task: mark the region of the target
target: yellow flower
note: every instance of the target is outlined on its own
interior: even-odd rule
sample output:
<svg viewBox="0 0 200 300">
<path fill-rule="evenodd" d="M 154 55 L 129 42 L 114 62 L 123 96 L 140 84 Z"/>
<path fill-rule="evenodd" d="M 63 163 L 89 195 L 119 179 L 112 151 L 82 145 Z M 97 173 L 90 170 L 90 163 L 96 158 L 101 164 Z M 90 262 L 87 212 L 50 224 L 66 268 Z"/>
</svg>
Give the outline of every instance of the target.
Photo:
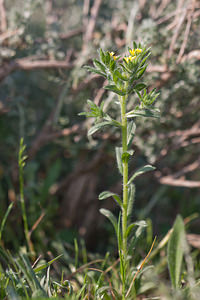
<svg viewBox="0 0 200 300">
<path fill-rule="evenodd" d="M 138 54 L 142 52 L 142 49 L 138 48 L 136 50 L 135 48 L 135 53 Z"/>
<path fill-rule="evenodd" d="M 135 50 L 133 49 L 128 51 L 130 52 L 130 53 L 133 57 L 135 54 Z"/>
<path fill-rule="evenodd" d="M 116 55 L 115 57 L 114 52 L 109 52 L 110 56 L 115 60 L 119 57 L 117 56 Z"/>
<path fill-rule="evenodd" d="M 138 48 L 136 49 L 129 50 L 130 54 L 133 56 L 138 54 L 142 52 L 142 49 Z"/>
<path fill-rule="evenodd" d="M 127 56 L 129 57 L 124 57 L 125 61 L 128 63 L 130 62 L 128 61 L 132 61 L 137 57 L 135 56 Z"/>
</svg>

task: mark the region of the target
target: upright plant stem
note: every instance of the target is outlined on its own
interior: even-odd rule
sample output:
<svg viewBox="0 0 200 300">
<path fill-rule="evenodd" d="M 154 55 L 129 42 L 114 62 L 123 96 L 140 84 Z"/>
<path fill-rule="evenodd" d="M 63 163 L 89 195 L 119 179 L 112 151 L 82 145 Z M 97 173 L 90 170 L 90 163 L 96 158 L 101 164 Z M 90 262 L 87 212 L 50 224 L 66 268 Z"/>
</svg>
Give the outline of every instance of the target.
<svg viewBox="0 0 200 300">
<path fill-rule="evenodd" d="M 34 257 L 34 248 L 30 238 L 28 226 L 28 222 L 26 212 L 24 197 L 24 185 L 23 168 L 23 163 L 20 156 L 19 157 L 19 176 L 20 194 L 20 199 L 21 205 L 22 215 L 24 226 L 24 232 L 28 248 L 32 256 L 33 259 Z"/>
<path fill-rule="evenodd" d="M 124 158 L 123 165 L 123 199 L 122 220 L 122 235 L 123 253 L 124 267 L 123 290 L 123 294 L 125 294 L 126 267 L 127 247 L 127 238 L 126 234 L 127 228 L 127 218 L 128 198 L 128 184 L 127 186 L 128 180 L 128 160 Z M 122 147 L 123 153 L 127 151 L 127 127 L 126 106 L 126 96 L 122 96 L 124 97 L 121 97 L 121 111 L 122 131 Z"/>
</svg>

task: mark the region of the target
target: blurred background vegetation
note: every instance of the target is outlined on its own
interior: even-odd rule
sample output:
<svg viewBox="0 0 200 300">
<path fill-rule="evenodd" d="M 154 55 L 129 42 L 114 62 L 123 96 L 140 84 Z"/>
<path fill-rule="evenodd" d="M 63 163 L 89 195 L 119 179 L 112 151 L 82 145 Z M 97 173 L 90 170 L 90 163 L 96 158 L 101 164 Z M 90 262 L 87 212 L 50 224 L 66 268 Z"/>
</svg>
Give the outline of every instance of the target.
<svg viewBox="0 0 200 300">
<path fill-rule="evenodd" d="M 76 0 L 0 0 L 0 177 L 0 220 L 5 213 L 9 203 L 14 202 L 14 206 L 9 216 L 3 236 L 3 245 L 10 249 L 17 250 L 24 244 L 24 239 L 19 201 L 19 182 L 17 161 L 20 137 L 24 137 L 28 158 L 25 170 L 25 199 L 29 226 L 33 232 L 31 237 L 37 252 L 43 252 L 56 238 L 71 244 L 76 236 L 84 239 L 89 250 L 105 253 L 109 239 L 111 247 L 115 245 L 112 228 L 99 213 L 100 206 L 114 208 L 112 201 L 102 202 L 97 201 L 99 192 L 107 189 L 121 193 L 121 179 L 118 173 L 113 150 L 119 139 L 119 131 L 108 130 L 87 139 L 87 129 L 91 125 L 90 121 L 78 116 L 79 112 L 86 108 L 86 100 L 91 99 L 97 104 L 104 100 L 106 106 L 112 109 L 113 115 L 118 116 L 119 112 L 113 94 L 103 89 L 105 82 L 101 77 L 89 74 L 82 66 L 91 63 L 91 58 L 97 57 L 99 47 L 114 52 L 119 55 L 124 53 L 127 46 L 132 46 L 132 41 L 142 42 L 153 48 L 146 82 L 161 91 L 156 105 L 161 111 L 161 120 L 149 121 L 141 118 L 137 123 L 136 135 L 132 147 L 135 151 L 136 158 L 130 168 L 134 170 L 146 163 L 156 165 L 156 171 L 139 178 L 136 183 L 136 199 L 133 219 L 148 218 L 153 224 L 153 233 L 161 237 L 168 232 L 178 212 L 185 218 L 200 210 L 200 114 L 200 2 L 183 0 L 142 0 L 138 1 L 130 0 Z M 195 248 L 200 248 L 199 228 L 200 221 L 198 217 L 191 225 L 188 240 Z"/>
</svg>

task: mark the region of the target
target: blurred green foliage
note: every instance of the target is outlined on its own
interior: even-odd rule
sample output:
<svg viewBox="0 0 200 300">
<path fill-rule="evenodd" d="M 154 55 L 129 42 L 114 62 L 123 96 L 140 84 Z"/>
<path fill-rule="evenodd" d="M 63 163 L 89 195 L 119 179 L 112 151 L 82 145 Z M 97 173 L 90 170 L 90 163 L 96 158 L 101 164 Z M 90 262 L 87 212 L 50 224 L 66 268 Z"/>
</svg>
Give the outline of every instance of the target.
<svg viewBox="0 0 200 300">
<path fill-rule="evenodd" d="M 87 139 L 86 128 L 90 127 L 90 123 L 82 121 L 78 114 L 84 108 L 86 98 L 97 101 L 105 100 L 105 104 L 115 117 L 119 117 L 119 107 L 111 100 L 112 94 L 105 90 L 98 99 L 98 93 L 104 83 L 101 78 L 96 77 L 92 80 L 82 65 L 91 63 L 90 58 L 98 56 L 97 50 L 100 46 L 103 50 L 115 51 L 117 55 L 123 54 L 127 46 L 131 46 L 133 40 L 145 42 L 152 48 L 151 64 L 146 83 L 161 90 L 160 99 L 156 105 L 161 111 L 161 122 L 143 119 L 137 121 L 137 136 L 132 144 L 138 158 L 134 165 L 130 165 L 130 169 L 135 169 L 146 163 L 151 163 L 158 167 L 154 177 L 148 176 L 138 179 L 136 189 L 136 208 L 137 216 L 153 217 L 154 231 L 162 234 L 166 233 L 178 212 L 185 217 L 200 210 L 199 190 L 181 186 L 162 185 L 162 178 L 175 174 L 175 178 L 198 182 L 199 178 L 199 126 L 200 60 L 193 50 L 200 51 L 200 21 L 198 15 L 198 6 L 193 9 L 193 17 L 184 53 L 178 62 L 179 53 L 185 39 L 185 31 L 189 17 L 190 5 L 185 0 L 182 10 L 187 13 L 177 36 L 175 36 L 177 23 L 182 13 L 175 14 L 179 1 L 168 1 L 166 6 L 160 5 L 165 1 L 99 1 L 100 6 L 95 17 L 94 12 L 98 1 L 88 1 L 89 7 L 87 12 L 87 1 L 78 1 L 6 0 L 5 5 L 7 24 L 6 32 L 11 32 L 10 37 L 1 40 L 0 51 L 1 72 L 0 107 L 0 201 L 1 205 L 0 218 L 2 219 L 10 202 L 16 202 L 6 224 L 6 232 L 3 236 L 4 244 L 17 250 L 23 243 L 24 239 L 21 229 L 22 220 L 20 215 L 17 161 L 20 137 L 24 137 L 29 158 L 25 171 L 25 196 L 29 225 L 30 229 L 44 212 L 44 217 L 34 231 L 32 237 L 38 250 L 44 249 L 56 235 L 60 235 L 64 240 L 71 241 L 74 235 L 81 234 L 89 241 L 95 241 L 93 248 L 104 249 L 107 239 L 99 241 L 103 220 L 95 216 L 94 211 L 98 212 L 97 194 L 101 191 L 111 187 L 114 191 L 118 191 L 119 177 L 117 168 L 114 164 L 114 157 L 109 146 L 112 142 L 117 146 L 117 133 L 112 129 L 107 137 L 98 135 L 94 138 Z M 80 195 L 76 204 L 70 189 L 79 190 L 82 183 L 83 170 L 95 180 L 85 199 Z M 42 62 L 48 61 L 65 62 L 68 67 L 52 67 L 42 66 Z M 91 37 L 87 37 L 93 20 L 95 25 Z M 188 171 L 185 169 L 194 163 L 198 166 Z M 31 66 L 25 70 L 22 59 Z M 73 178 L 77 178 L 77 187 L 72 186 Z M 94 214 L 94 219 L 87 217 L 87 213 Z M 112 239 L 107 228 L 108 239 Z M 91 161 L 91 169 L 86 167 Z M 100 163 L 94 164 L 100 158 Z M 37 62 L 37 67 L 32 66 Z"/>
</svg>

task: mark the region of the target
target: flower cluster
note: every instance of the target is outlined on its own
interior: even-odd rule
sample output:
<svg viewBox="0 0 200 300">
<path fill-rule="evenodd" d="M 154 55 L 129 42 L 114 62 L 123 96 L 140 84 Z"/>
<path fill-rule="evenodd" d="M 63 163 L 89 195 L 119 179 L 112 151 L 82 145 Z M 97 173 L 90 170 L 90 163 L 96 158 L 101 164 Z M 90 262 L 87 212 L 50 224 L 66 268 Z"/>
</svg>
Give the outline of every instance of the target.
<svg viewBox="0 0 200 300">
<path fill-rule="evenodd" d="M 130 49 L 129 51 L 130 55 L 129 56 L 125 56 L 124 59 L 126 62 L 127 63 L 132 62 L 135 58 L 136 60 L 137 55 L 141 53 L 142 51 L 142 49 L 138 48 L 134 49 Z M 119 56 L 115 56 L 115 54 L 112 50 L 112 52 L 109 52 L 110 56 L 115 60 L 116 60 L 120 57 Z"/>
<path fill-rule="evenodd" d="M 119 56 L 115 56 L 114 53 L 115 52 L 109 52 L 110 56 L 115 60 L 117 60 Z"/>
</svg>

